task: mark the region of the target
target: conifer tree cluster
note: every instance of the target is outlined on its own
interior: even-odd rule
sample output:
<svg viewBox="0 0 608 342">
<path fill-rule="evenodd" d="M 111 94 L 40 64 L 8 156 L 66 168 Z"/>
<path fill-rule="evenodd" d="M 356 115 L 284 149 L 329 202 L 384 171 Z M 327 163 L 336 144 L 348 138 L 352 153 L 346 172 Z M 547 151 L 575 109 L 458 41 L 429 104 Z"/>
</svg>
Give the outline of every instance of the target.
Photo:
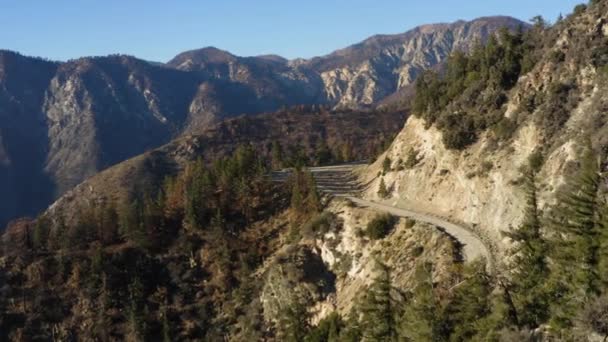
<svg viewBox="0 0 608 342">
<path fill-rule="evenodd" d="M 505 28 L 497 36 L 491 35 L 486 43 L 477 45 L 468 55 L 462 52 L 454 52 L 448 60 L 445 75 L 441 76 L 433 71 L 427 72 L 418 78 L 416 85 L 416 96 L 413 102 L 414 113 L 424 119 L 428 125 L 436 124 L 443 133 L 443 142 L 448 149 L 462 149 L 475 142 L 479 133 L 488 128 L 495 128 L 502 130 L 511 125 L 499 110 L 507 100 L 506 92 L 514 86 L 520 75 L 531 70 L 536 61 L 533 48 L 541 31 L 520 29 L 512 32 Z M 508 135 L 501 131 L 499 135 Z"/>
<path fill-rule="evenodd" d="M 272 170 L 279 170 L 286 167 L 301 168 L 305 166 L 321 166 L 355 161 L 363 159 L 367 153 L 360 151 L 355 151 L 355 148 L 350 141 L 341 142 L 331 146 L 323 139 L 319 139 L 308 149 L 299 145 L 293 145 L 283 146 L 280 142 L 276 140 L 271 143 L 269 157 Z M 373 141 L 367 148 L 372 148 L 378 145 L 383 153 L 385 147 L 383 142 Z"/>
<path fill-rule="evenodd" d="M 119 203 L 105 203 L 101 205 L 84 208 L 73 224 L 67 225 L 60 219 L 53 223 L 43 215 L 37 220 L 33 230 L 33 244 L 35 249 L 39 251 L 78 247 L 84 248 L 97 241 L 104 245 L 109 245 L 123 241 L 128 241 L 140 248 L 147 250 L 158 249 L 170 242 L 176 231 L 183 228 L 201 231 L 219 226 L 228 219 L 233 223 L 241 223 L 245 225 L 254 220 L 258 214 L 254 208 L 263 205 L 265 193 L 270 190 L 270 184 L 266 177 L 266 167 L 251 146 L 239 146 L 231 157 L 216 160 L 212 165 L 207 165 L 201 160 L 191 163 L 183 172 L 173 177 L 167 177 L 157 193 L 138 193 Z"/>
<path fill-rule="evenodd" d="M 288 183 L 291 185 L 291 208 L 298 217 L 306 218 L 318 213 L 322 210 L 322 205 L 320 195 L 317 189 L 316 182 L 311 172 L 304 169 L 296 168 L 293 172 Z"/>
</svg>

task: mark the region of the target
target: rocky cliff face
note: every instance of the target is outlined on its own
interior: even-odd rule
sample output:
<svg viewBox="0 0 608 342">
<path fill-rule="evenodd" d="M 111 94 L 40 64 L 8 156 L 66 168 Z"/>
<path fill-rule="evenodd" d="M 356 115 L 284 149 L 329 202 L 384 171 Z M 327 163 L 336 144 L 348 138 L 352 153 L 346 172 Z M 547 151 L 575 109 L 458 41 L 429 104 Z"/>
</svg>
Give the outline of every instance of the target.
<svg viewBox="0 0 608 342">
<path fill-rule="evenodd" d="M 271 102 L 326 103 L 333 106 L 350 108 L 373 105 L 399 90 L 412 84 L 421 72 L 441 64 L 455 50 L 467 51 L 477 43 L 482 43 L 492 34 L 502 27 L 514 30 L 528 25 L 518 20 L 507 17 L 487 17 L 468 22 L 460 21 L 450 24 L 424 25 L 402 34 L 374 36 L 360 43 L 337 51 L 328 55 L 307 60 L 288 61 L 282 58 L 264 56 L 243 58 L 215 48 L 206 48 L 182 53 L 169 62 L 169 66 L 182 70 L 197 71 L 214 78 L 233 81 L 252 88 L 258 98 Z"/>
<path fill-rule="evenodd" d="M 45 116 L 41 109 L 44 99 L 44 91 L 49 81 L 57 68 L 57 64 L 38 59 L 26 59 L 17 54 L 9 52 L 0 52 L 0 187 L 2 195 L 0 197 L 0 225 L 17 214 L 31 214 L 43 208 L 53 198 L 49 190 L 52 181 L 43 173 L 47 149 Z"/>
<path fill-rule="evenodd" d="M 51 80 L 47 89 L 42 110 L 46 115 L 48 132 L 49 148 L 45 169 L 53 179 L 57 180 L 57 193 L 62 193 L 102 169 L 152 148 L 174 136 L 179 130 L 186 118 L 189 102 L 196 88 L 195 78 L 169 70 L 153 67 L 144 62 L 128 57 L 111 57 L 100 59 L 84 59 L 62 65 Z"/>
<path fill-rule="evenodd" d="M 390 192 L 387 201 L 400 206 L 409 207 L 462 221 L 476 227 L 502 247 L 508 247 L 501 233 L 515 227 L 521 222 L 525 200 L 521 185 L 521 168 L 528 166 L 530 155 L 538 153 L 544 161 L 538 175 L 541 207 L 553 202 L 556 191 L 571 171 L 577 168 L 577 159 L 585 141 L 590 140 L 598 151 L 606 151 L 606 122 L 603 118 L 608 107 L 605 95 L 608 75 L 604 59 L 608 54 L 608 20 L 605 1 L 575 14 L 544 33 L 545 45 L 540 51 L 540 60 L 531 72 L 522 75 L 499 111 L 516 125 L 511 139 L 501 141 L 491 129 L 482 132 L 477 142 L 461 151 L 447 150 L 442 141 L 442 131 L 419 118 L 411 117 L 386 153 L 364 172 L 363 177 L 368 181 L 373 181 L 367 191 L 367 197 L 381 201 L 377 192 L 382 177 Z M 383 163 L 387 157 L 390 161 L 390 169 L 383 175 Z M 405 165 L 408 160 L 416 162 Z"/>
<path fill-rule="evenodd" d="M 362 42 L 324 57 L 315 58 L 305 63 L 320 73 L 328 100 L 338 106 L 349 107 L 363 105 L 372 105 L 401 89 L 410 85 L 422 71 L 430 69 L 444 62 L 451 53 L 457 50 L 467 51 L 477 43 L 483 43 L 491 34 L 504 27 L 514 31 L 519 27 L 526 27 L 526 23 L 507 17 L 487 17 L 468 22 L 460 21 L 450 24 L 424 25 L 402 34 L 374 36 Z"/>
</svg>

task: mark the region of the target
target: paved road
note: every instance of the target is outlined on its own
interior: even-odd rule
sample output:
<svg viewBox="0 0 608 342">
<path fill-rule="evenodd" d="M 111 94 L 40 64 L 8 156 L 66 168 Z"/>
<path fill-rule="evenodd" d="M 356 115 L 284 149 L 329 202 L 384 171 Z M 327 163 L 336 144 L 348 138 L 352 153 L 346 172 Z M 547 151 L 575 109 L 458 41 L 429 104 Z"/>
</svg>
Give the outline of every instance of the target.
<svg viewBox="0 0 608 342">
<path fill-rule="evenodd" d="M 462 253 L 465 260 L 470 261 L 480 258 L 485 258 L 489 263 L 488 268 L 493 270 L 493 259 L 489 248 L 487 248 L 481 239 L 468 229 L 453 223 L 437 217 L 403 208 L 399 208 L 350 196 L 343 196 L 357 205 L 389 213 L 396 216 L 409 218 L 435 226 L 439 227 L 459 242 L 462 246 Z"/>
<path fill-rule="evenodd" d="M 314 175 L 319 190 L 333 196 L 345 198 L 360 206 L 369 208 L 401 217 L 410 218 L 438 227 L 458 241 L 462 246 L 462 254 L 465 261 L 471 261 L 481 258 L 486 258 L 488 265 L 488 270 L 494 271 L 495 259 L 491 252 L 491 247 L 472 231 L 466 227 L 435 216 L 405 208 L 390 205 L 367 200 L 361 198 L 362 187 L 357 178 L 352 172 L 354 168 L 362 164 L 345 164 L 341 165 L 322 167 L 316 167 L 307 169 Z M 290 175 L 288 170 L 273 172 L 272 177 L 274 181 L 283 181 Z"/>
</svg>

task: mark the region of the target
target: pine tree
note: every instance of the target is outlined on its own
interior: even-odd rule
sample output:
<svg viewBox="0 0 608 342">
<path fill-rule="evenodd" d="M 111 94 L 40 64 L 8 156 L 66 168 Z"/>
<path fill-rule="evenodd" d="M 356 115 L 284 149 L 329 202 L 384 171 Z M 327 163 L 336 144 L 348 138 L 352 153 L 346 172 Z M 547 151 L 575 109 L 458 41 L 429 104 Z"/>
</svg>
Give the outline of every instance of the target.
<svg viewBox="0 0 608 342">
<path fill-rule="evenodd" d="M 452 289 L 453 292 L 452 297 L 443 313 L 443 319 L 449 333 L 449 337 L 451 341 L 469 341 L 479 334 L 484 330 L 480 322 L 491 314 L 491 301 L 490 296 L 492 291 L 491 280 L 486 271 L 486 267 L 485 262 L 478 261 L 466 266 L 463 273 L 464 280 Z"/>
<path fill-rule="evenodd" d="M 69 225 L 66 233 L 67 242 L 71 248 L 84 248 L 97 237 L 97 233 L 99 230 L 97 225 L 95 209 L 91 207 L 81 209 L 75 224 Z"/>
<path fill-rule="evenodd" d="M 35 224 L 34 229 L 32 240 L 35 251 L 42 251 L 47 249 L 49 236 L 49 232 L 51 228 L 51 223 L 46 215 L 42 215 L 37 219 Z"/>
<path fill-rule="evenodd" d="M 537 193 L 535 174 L 532 168 L 528 168 L 524 174 L 526 198 L 526 207 L 523 220 L 519 227 L 510 232 L 505 233 L 514 243 L 514 248 L 509 252 L 512 256 L 512 266 L 510 270 L 511 288 L 512 298 L 517 311 L 518 323 L 521 327 L 537 327 L 547 319 L 548 308 L 549 302 L 545 292 L 545 286 L 549 273 L 547 257 L 548 247 L 542 233 L 541 214 L 538 208 Z"/>
<path fill-rule="evenodd" d="M 125 200 L 119 208 L 119 231 L 122 236 L 127 239 L 130 239 L 131 237 L 138 228 L 140 218 L 141 204 L 139 200 L 135 199 L 135 200 L 131 202 Z"/>
<path fill-rule="evenodd" d="M 107 276 L 105 272 L 100 276 L 100 281 L 99 290 L 97 298 L 97 310 L 95 324 L 93 328 L 94 336 L 98 339 L 103 342 L 109 341 L 109 333 L 111 326 L 111 320 L 107 312 L 109 308 L 110 296 L 108 287 L 107 282 Z"/>
<path fill-rule="evenodd" d="M 69 247 L 69 244 L 67 240 L 67 227 L 64 216 L 60 213 L 56 219 L 56 221 L 52 231 L 49 232 L 49 239 L 47 243 L 47 247 L 51 250 L 56 250 Z"/>
<path fill-rule="evenodd" d="M 500 337 L 501 332 L 508 328 L 516 325 L 516 321 L 513 317 L 512 306 L 513 305 L 509 304 L 510 300 L 508 292 L 504 290 L 490 297 L 491 309 L 491 313 L 485 317 L 475 322 L 477 334 L 470 341 L 486 342 L 484 341 L 504 341 Z"/>
<path fill-rule="evenodd" d="M 147 249 L 155 248 L 161 239 L 162 227 L 162 209 L 158 207 L 156 203 L 147 196 L 143 201 L 137 198 L 130 203 L 122 206 L 119 213 L 119 230 L 123 236 L 140 248 Z"/>
<path fill-rule="evenodd" d="M 316 214 L 322 210 L 321 201 L 316 184 L 316 182 L 311 172 L 307 171 L 306 170 L 304 179 L 305 183 L 306 191 L 306 197 L 304 201 L 305 203 L 306 210 L 308 214 Z"/>
<path fill-rule="evenodd" d="M 97 223 L 96 225 L 98 230 L 97 235 L 100 240 L 105 244 L 111 244 L 115 242 L 118 238 L 119 234 L 118 215 L 113 205 L 103 204 L 98 210 L 96 214 L 97 219 Z"/>
<path fill-rule="evenodd" d="M 253 209 L 251 203 L 252 189 L 251 189 L 249 180 L 242 176 L 236 185 L 236 199 L 242 215 L 243 215 L 248 223 L 253 218 Z"/>
<path fill-rule="evenodd" d="M 168 177 L 165 179 L 163 187 L 164 199 L 164 214 L 168 220 L 175 222 L 179 222 L 183 219 L 185 207 L 184 204 L 185 193 L 186 193 L 184 176 L 181 175 L 174 178 Z"/>
<path fill-rule="evenodd" d="M 325 141 L 321 141 L 317 147 L 316 147 L 314 160 L 315 158 L 315 164 L 318 166 L 324 165 L 329 163 L 333 160 L 332 154 L 326 142 Z"/>
<path fill-rule="evenodd" d="M 185 187 L 184 213 L 186 226 L 198 229 L 202 228 L 208 214 L 204 203 L 209 201 L 210 197 L 209 194 L 215 189 L 215 180 L 209 171 L 205 168 L 202 160 L 198 160 L 188 168 L 185 175 L 186 179 L 184 187 Z"/>
<path fill-rule="evenodd" d="M 297 213 L 302 213 L 304 206 L 303 190 L 301 183 L 301 171 L 296 169 L 292 174 L 291 185 L 291 208 Z"/>
<path fill-rule="evenodd" d="M 381 178 L 378 191 L 378 196 L 383 199 L 388 197 L 389 193 L 384 180 L 385 179 Z"/>
<path fill-rule="evenodd" d="M 378 262 L 377 264 L 378 270 L 378 274 L 373 283 L 368 290 L 361 305 L 362 318 L 361 316 L 361 330 L 364 340 L 373 341 L 393 341 L 397 339 L 397 329 L 395 319 L 395 302 L 391 296 L 391 288 L 390 271 L 386 266 Z"/>
<path fill-rule="evenodd" d="M 530 19 L 530 23 L 531 22 L 534 24 L 535 28 L 545 29 L 548 25 L 547 21 L 542 17 L 542 16 L 538 15 Z"/>
<path fill-rule="evenodd" d="M 416 284 L 410 299 L 405 305 L 405 309 L 400 321 L 399 332 L 401 339 L 408 341 L 441 341 L 439 303 L 435 296 L 432 266 L 432 263 L 424 262 L 417 266 L 414 277 L 415 277 Z"/>
<path fill-rule="evenodd" d="M 144 292 L 143 285 L 138 277 L 134 277 L 134 278 L 128 287 L 129 295 L 129 306 L 127 311 L 128 317 L 128 333 L 127 335 L 131 341 L 145 341 L 146 325 L 144 314 Z"/>
<path fill-rule="evenodd" d="M 391 166 L 392 162 L 390 158 L 389 157 L 385 157 L 383 161 L 383 162 L 382 166 L 383 174 L 385 174 L 391 171 Z"/>
<path fill-rule="evenodd" d="M 552 322 L 557 326 L 566 327 L 571 325 L 572 319 L 587 295 L 598 294 L 601 289 L 601 276 L 598 272 L 598 266 L 602 265 L 602 239 L 606 230 L 604 226 L 606 206 L 600 195 L 600 187 L 601 181 L 600 164 L 594 155 L 590 143 L 584 150 L 580 160 L 580 170 L 570 180 L 558 194 L 558 201 L 551 213 L 552 220 L 551 224 L 554 231 L 553 252 L 552 256 L 553 262 L 551 282 L 551 290 L 554 296 L 552 303 Z"/>
<path fill-rule="evenodd" d="M 90 264 L 89 271 L 87 274 L 87 283 L 89 289 L 94 293 L 98 292 L 101 285 L 104 285 L 102 279 L 105 274 L 105 255 L 101 244 L 95 243 L 94 247 L 91 247 L 93 251 L 90 258 Z"/>
<path fill-rule="evenodd" d="M 291 342 L 298 342 L 303 341 L 308 330 L 308 313 L 305 307 L 301 303 L 295 302 L 284 308 L 280 316 L 280 320 L 278 323 L 278 336 L 280 341 Z"/>
<path fill-rule="evenodd" d="M 257 163 L 256 157 L 256 153 L 254 149 L 251 145 L 241 145 L 237 147 L 237 148 L 232 158 L 236 164 L 236 173 L 233 177 L 238 178 L 248 177 L 252 175 L 256 169 Z"/>
</svg>

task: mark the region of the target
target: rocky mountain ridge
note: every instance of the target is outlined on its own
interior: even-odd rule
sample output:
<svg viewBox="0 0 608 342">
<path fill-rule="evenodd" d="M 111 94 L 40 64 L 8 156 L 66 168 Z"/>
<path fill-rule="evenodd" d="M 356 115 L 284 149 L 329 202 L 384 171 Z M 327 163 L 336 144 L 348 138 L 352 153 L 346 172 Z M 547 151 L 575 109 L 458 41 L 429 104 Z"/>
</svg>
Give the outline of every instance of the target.
<svg viewBox="0 0 608 342">
<path fill-rule="evenodd" d="M 280 57 L 239 57 L 213 47 L 185 52 L 172 59 L 167 65 L 180 70 L 210 72 L 216 77 L 247 84 L 259 82 L 268 87 L 255 87 L 263 92 L 275 90 L 286 86 L 290 89 L 307 94 L 308 100 L 319 101 L 333 106 L 350 108 L 364 106 L 371 106 L 399 90 L 412 84 L 421 72 L 442 63 L 453 51 L 467 51 L 477 44 L 482 43 L 494 32 L 502 28 L 516 30 L 521 27 L 526 28 L 527 24 L 510 17 L 496 16 L 476 19 L 472 21 L 424 25 L 402 34 L 386 35 L 376 35 L 356 44 L 324 56 L 290 61 Z"/>
</svg>

